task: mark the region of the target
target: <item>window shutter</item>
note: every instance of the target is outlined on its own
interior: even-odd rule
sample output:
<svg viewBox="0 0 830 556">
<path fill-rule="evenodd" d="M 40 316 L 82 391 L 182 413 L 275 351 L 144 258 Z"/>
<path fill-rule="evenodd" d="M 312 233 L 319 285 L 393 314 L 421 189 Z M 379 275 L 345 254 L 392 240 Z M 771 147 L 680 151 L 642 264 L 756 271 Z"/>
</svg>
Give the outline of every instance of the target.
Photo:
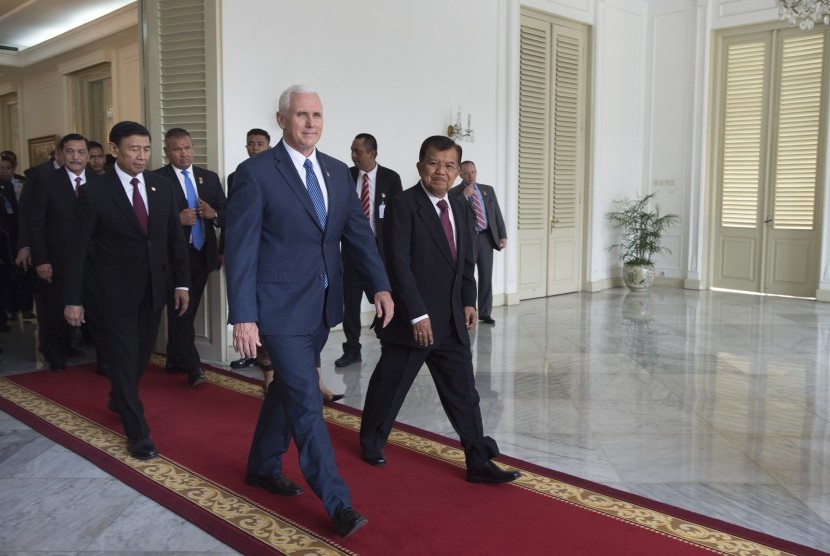
<svg viewBox="0 0 830 556">
<path fill-rule="evenodd" d="M 723 144 L 721 225 L 727 227 L 755 228 L 758 224 L 758 207 L 764 115 L 767 47 L 765 40 L 729 44 L 727 49 Z"/>
<path fill-rule="evenodd" d="M 822 74 L 824 42 L 824 34 L 805 35 L 801 33 L 784 37 L 781 58 L 780 92 L 776 139 L 774 225 L 778 229 L 813 229 L 814 223 L 817 182 L 822 95 Z"/>
<path fill-rule="evenodd" d="M 519 132 L 519 175 L 518 230 L 545 230 L 547 221 L 546 192 L 549 168 L 548 163 L 550 150 L 549 145 L 548 125 L 550 101 L 550 66 L 551 62 L 549 26 L 523 16 L 520 32 L 520 59 Z"/>
<path fill-rule="evenodd" d="M 207 166 L 207 127 L 206 52 L 205 5 L 204 0 L 157 0 L 158 32 L 161 124 L 164 131 L 177 127 L 185 128 L 191 135 L 194 145 L 194 164 Z"/>
</svg>

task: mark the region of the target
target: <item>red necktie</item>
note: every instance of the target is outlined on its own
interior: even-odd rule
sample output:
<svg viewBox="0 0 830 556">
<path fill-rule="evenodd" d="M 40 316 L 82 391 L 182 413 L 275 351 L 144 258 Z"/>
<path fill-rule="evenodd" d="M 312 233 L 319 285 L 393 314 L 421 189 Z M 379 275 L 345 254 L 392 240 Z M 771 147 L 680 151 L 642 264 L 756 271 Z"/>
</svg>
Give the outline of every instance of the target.
<svg viewBox="0 0 830 556">
<path fill-rule="evenodd" d="M 449 218 L 448 204 L 443 198 L 435 205 L 441 210 L 440 217 L 443 230 L 449 245 L 453 261 L 456 261 L 456 247 L 452 227 Z"/>
<path fill-rule="evenodd" d="M 83 178 L 77 177 L 75 179 L 76 184 L 74 190 L 76 198 L 78 195 L 78 189 L 81 185 L 82 179 Z"/>
<path fill-rule="evenodd" d="M 485 228 L 485 223 L 484 216 L 480 200 L 477 194 L 474 189 L 471 198 L 476 218 L 476 231 L 483 231 Z"/>
<path fill-rule="evenodd" d="M 364 173 L 363 177 L 363 181 L 361 193 L 361 203 L 363 211 L 369 221 L 371 222 L 370 196 L 369 187 L 369 181 L 368 174 Z"/>
<path fill-rule="evenodd" d="M 148 233 L 148 217 L 145 205 L 142 197 L 140 194 L 139 187 L 140 181 L 134 177 L 130 182 L 133 186 L 133 192 L 132 199 L 134 212 L 145 235 Z"/>
</svg>

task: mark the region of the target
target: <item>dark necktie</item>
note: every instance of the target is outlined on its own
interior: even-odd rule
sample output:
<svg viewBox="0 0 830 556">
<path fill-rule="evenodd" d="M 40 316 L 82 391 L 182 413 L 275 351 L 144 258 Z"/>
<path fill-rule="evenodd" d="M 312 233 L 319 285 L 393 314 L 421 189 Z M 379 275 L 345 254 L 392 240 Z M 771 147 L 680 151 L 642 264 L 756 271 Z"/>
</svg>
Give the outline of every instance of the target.
<svg viewBox="0 0 830 556">
<path fill-rule="evenodd" d="M 310 160 L 307 158 L 303 165 L 306 171 L 306 188 L 315 210 L 320 228 L 325 232 L 326 224 L 326 211 L 325 204 L 321 189 L 312 165 Z M 324 284 L 324 288 L 328 288 L 328 278 L 325 272 L 323 278 Z"/>
<path fill-rule="evenodd" d="M 144 202 L 139 190 L 140 181 L 134 177 L 130 182 L 133 186 L 132 200 L 134 212 L 142 230 L 146 236 L 148 232 L 148 216 Z"/>
<path fill-rule="evenodd" d="M 453 261 L 456 261 L 456 247 L 452 227 L 449 218 L 448 203 L 442 198 L 437 204 L 437 206 L 440 210 L 440 218 L 443 230 L 449 245 Z"/>
<path fill-rule="evenodd" d="M 198 197 L 194 186 L 188 174 L 188 170 L 182 170 L 182 174 L 184 178 L 185 187 L 187 195 L 188 207 L 195 210 L 198 206 Z M 197 217 L 191 229 L 191 241 L 193 246 L 197 251 L 202 249 L 204 242 L 204 236 L 202 230 L 202 225 L 201 218 Z"/>
<path fill-rule="evenodd" d="M 74 190 L 76 198 L 78 195 L 78 190 L 81 185 L 82 179 L 81 177 L 76 177 L 75 180 L 76 184 Z"/>
<path fill-rule="evenodd" d="M 361 194 L 361 203 L 363 211 L 367 218 L 371 222 L 370 196 L 369 185 L 369 181 L 368 174 L 363 174 L 363 180 Z"/>
</svg>

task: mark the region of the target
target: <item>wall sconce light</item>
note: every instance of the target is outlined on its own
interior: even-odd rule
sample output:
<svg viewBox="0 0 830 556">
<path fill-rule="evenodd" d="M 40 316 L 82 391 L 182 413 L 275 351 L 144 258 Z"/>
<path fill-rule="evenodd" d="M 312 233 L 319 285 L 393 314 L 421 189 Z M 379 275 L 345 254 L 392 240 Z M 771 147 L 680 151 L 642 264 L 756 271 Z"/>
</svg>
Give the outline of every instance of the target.
<svg viewBox="0 0 830 556">
<path fill-rule="evenodd" d="M 467 125 L 466 129 L 462 127 L 461 114 L 461 108 L 459 105 L 457 116 L 456 123 L 448 126 L 447 135 L 455 141 L 461 141 L 474 142 L 474 132 L 471 126 L 471 116 L 468 112 Z"/>
</svg>

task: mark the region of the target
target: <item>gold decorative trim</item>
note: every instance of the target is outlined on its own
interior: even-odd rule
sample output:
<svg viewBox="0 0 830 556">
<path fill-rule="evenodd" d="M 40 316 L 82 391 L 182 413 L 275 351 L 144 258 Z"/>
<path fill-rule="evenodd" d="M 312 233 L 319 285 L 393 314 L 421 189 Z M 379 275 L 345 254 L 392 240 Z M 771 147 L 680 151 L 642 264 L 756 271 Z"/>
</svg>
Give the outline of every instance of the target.
<svg viewBox="0 0 830 556">
<path fill-rule="evenodd" d="M 190 470 L 161 457 L 145 462 L 130 457 L 126 451 L 123 437 L 2 377 L 0 381 L 0 395 L 10 401 L 138 471 L 157 483 L 281 552 L 326 555 L 354 554 L 330 543 L 291 521 L 232 493 Z M 510 485 L 545 496 L 722 554 L 746 556 L 793 556 L 788 553 L 705 526 L 560 481 L 519 468 L 523 475 Z M 463 468 L 466 460 L 461 449 L 394 428 L 389 437 L 389 442 L 426 456 Z M 258 398 L 263 398 L 261 386 L 206 368 L 206 378 L 212 384 Z M 323 406 L 324 417 L 327 422 L 351 430 L 360 430 L 360 417 L 331 406 Z M 151 363 L 164 366 L 164 356 L 154 356 Z"/>
<path fill-rule="evenodd" d="M 162 487 L 199 507 L 281 553 L 325 556 L 350 555 L 354 553 L 332 543 L 299 525 L 251 501 L 241 497 L 203 477 L 193 471 L 162 456 L 148 461 L 141 461 L 131 457 L 127 452 L 124 437 L 85 418 L 80 415 L 4 378 L 0 378 L 0 396 L 35 415 L 64 432 L 80 440 L 140 473 Z"/>
<path fill-rule="evenodd" d="M 787 556 L 791 554 L 711 528 L 569 484 L 519 468 L 523 475 L 510 485 L 518 487 L 632 524 L 718 553 L 745 556 Z M 465 467 L 465 459 L 463 451 L 445 444 L 393 428 L 389 437 L 389 442 L 429 457 L 460 467 Z M 328 422 L 352 430 L 359 430 L 360 418 L 327 405 L 324 409 L 324 417 Z"/>
</svg>

